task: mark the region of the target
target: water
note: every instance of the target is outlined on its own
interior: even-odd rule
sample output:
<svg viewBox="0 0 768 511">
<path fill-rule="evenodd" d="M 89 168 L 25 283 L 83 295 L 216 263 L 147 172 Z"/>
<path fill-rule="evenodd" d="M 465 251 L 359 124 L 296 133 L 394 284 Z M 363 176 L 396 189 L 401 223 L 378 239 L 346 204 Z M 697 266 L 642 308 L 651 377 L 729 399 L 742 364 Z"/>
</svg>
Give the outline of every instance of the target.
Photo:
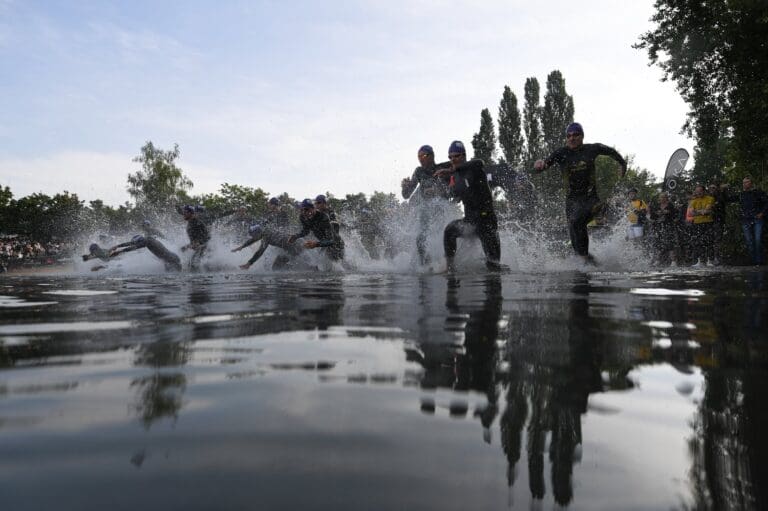
<svg viewBox="0 0 768 511">
<path fill-rule="evenodd" d="M 0 281 L 0 507 L 5 510 L 73 509 L 441 509 L 765 509 L 768 414 L 764 399 L 767 377 L 768 273 L 755 270 L 632 272 L 557 270 L 536 271 L 534 263 L 500 277 L 470 271 L 453 276 L 410 273 L 243 273 L 122 275 L 118 273 L 2 277 Z"/>
</svg>

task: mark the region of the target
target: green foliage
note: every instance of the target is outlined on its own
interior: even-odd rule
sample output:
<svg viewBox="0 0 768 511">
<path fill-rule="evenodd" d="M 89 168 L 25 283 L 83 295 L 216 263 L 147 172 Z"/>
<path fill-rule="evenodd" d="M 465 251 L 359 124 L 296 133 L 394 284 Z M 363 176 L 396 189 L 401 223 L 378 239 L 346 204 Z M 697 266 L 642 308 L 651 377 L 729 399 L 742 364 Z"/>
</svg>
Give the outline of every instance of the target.
<svg viewBox="0 0 768 511">
<path fill-rule="evenodd" d="M 511 90 L 509 86 L 505 86 L 498 113 L 499 144 L 502 150 L 504 160 L 514 169 L 520 168 L 523 162 L 523 155 L 525 148 L 521 129 L 522 125 L 522 121 L 516 96 Z"/>
<path fill-rule="evenodd" d="M 554 70 L 547 76 L 547 88 L 542 116 L 543 144 L 545 153 L 549 154 L 558 148 L 563 146 L 564 135 L 565 129 L 569 123 L 573 122 L 574 116 L 574 104 L 573 97 L 567 94 L 564 78 L 559 70 Z"/>
<path fill-rule="evenodd" d="M 65 191 L 52 197 L 41 193 L 36 193 L 16 200 L 10 199 L 2 209 L 3 213 L 3 230 L 7 233 L 23 234 L 36 241 L 46 241 L 54 239 L 70 239 L 78 235 L 82 224 L 81 220 L 84 212 L 83 202 L 78 199 L 77 195 Z M 6 194 L 6 198 L 11 191 L 6 188 Z"/>
<path fill-rule="evenodd" d="M 635 48 L 646 50 L 651 63 L 659 66 L 664 72 L 663 80 L 673 80 L 690 109 L 684 131 L 697 139 L 696 165 L 693 171 L 694 180 L 709 181 L 725 168 L 727 172 L 742 175 L 748 171 L 764 177 L 768 163 L 768 50 L 768 3 L 763 0 L 656 0 L 653 18 L 654 29 L 643 34 Z"/>
<path fill-rule="evenodd" d="M 232 212 L 240 208 L 244 207 L 251 217 L 262 217 L 266 212 L 266 205 L 269 198 L 268 194 L 260 188 L 255 188 L 225 183 L 222 184 L 218 193 L 214 194 L 206 194 L 199 196 L 192 197 L 191 202 L 205 206 L 206 210 L 213 215 L 216 216 Z"/>
<path fill-rule="evenodd" d="M 524 161 L 524 166 L 529 169 L 533 167 L 533 162 L 537 159 L 541 158 L 543 153 L 543 137 L 541 124 L 542 110 L 540 103 L 540 87 L 538 81 L 535 77 L 526 79 L 524 91 L 525 100 L 523 112 L 523 127 L 527 142 Z"/>
<path fill-rule="evenodd" d="M 165 151 L 154 146 L 150 140 L 141 149 L 141 154 L 132 160 L 141 164 L 143 169 L 133 174 L 128 174 L 128 192 L 136 202 L 137 209 L 153 211 L 163 211 L 189 200 L 186 192 L 192 188 L 193 184 L 176 164 L 180 152 L 177 143 L 171 151 Z"/>
<path fill-rule="evenodd" d="M 496 149 L 496 140 L 494 127 L 492 118 L 488 109 L 481 110 L 481 121 L 479 131 L 473 135 L 472 144 L 474 151 L 474 158 L 482 160 L 485 164 L 490 164 L 494 163 L 494 156 Z"/>
<path fill-rule="evenodd" d="M 543 147 L 542 158 L 564 145 L 564 131 L 568 124 L 573 122 L 574 110 L 574 102 L 572 97 L 567 94 L 565 86 L 565 81 L 560 71 L 554 70 L 547 76 L 547 90 L 545 94 L 545 101 L 542 113 Z M 540 193 L 549 198 L 558 197 L 563 186 L 563 179 L 555 173 L 544 173 L 536 182 Z"/>
</svg>

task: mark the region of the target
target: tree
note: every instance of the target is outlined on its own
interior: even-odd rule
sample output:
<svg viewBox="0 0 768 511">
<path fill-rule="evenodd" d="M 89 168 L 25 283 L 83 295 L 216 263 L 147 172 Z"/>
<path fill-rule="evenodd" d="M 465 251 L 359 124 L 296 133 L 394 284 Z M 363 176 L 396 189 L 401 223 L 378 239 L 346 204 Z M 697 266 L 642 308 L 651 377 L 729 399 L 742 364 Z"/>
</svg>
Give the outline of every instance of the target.
<svg viewBox="0 0 768 511">
<path fill-rule="evenodd" d="M 176 163 L 180 153 L 178 144 L 175 144 L 173 150 L 167 151 L 155 147 L 149 140 L 141 149 L 141 154 L 132 160 L 142 164 L 142 170 L 128 176 L 128 192 L 135 199 L 137 209 L 160 211 L 184 202 L 188 199 L 186 192 L 192 188 L 193 184 L 191 180 L 186 177 Z"/>
<path fill-rule="evenodd" d="M 725 165 L 731 173 L 743 174 L 749 170 L 756 174 L 764 175 L 768 161 L 768 20 L 768 2 L 751 0 L 707 1 L 695 0 L 656 0 L 656 11 L 651 19 L 657 26 L 642 35 L 634 48 L 646 50 L 651 63 L 659 66 L 664 72 L 662 80 L 673 80 L 690 109 L 683 131 L 697 140 L 696 152 L 702 159 L 696 158 L 695 179 L 711 178 L 714 171 L 722 171 Z"/>
<path fill-rule="evenodd" d="M 543 145 L 541 125 L 540 87 L 538 81 L 534 76 L 526 80 L 524 91 L 525 102 L 523 112 L 523 127 L 526 138 L 525 167 L 529 169 L 533 167 L 533 162 L 543 156 Z"/>
<path fill-rule="evenodd" d="M 496 140 L 494 127 L 492 118 L 488 109 L 481 110 L 481 121 L 479 131 L 473 135 L 472 144 L 474 151 L 474 158 L 482 160 L 485 164 L 490 164 L 494 163 L 494 157 L 496 149 Z"/>
<path fill-rule="evenodd" d="M 563 145 L 564 131 L 568 124 L 573 122 L 574 112 L 574 105 L 573 98 L 566 93 L 565 81 L 560 71 L 554 70 L 547 77 L 547 88 L 542 116 L 543 150 L 543 154 L 550 154 L 555 150 Z M 540 194 L 544 196 L 545 200 L 553 199 L 558 196 L 563 185 L 562 179 L 555 173 L 544 173 L 538 181 Z"/>
<path fill-rule="evenodd" d="M 542 115 L 542 125 L 544 152 L 549 154 L 563 145 L 565 127 L 574 120 L 574 102 L 572 96 L 567 95 L 564 78 L 559 70 L 554 70 L 547 76 L 547 87 Z"/>
<path fill-rule="evenodd" d="M 519 169 L 523 162 L 524 142 L 521 130 L 521 117 L 516 96 L 511 90 L 509 86 L 505 86 L 498 113 L 499 144 L 501 147 L 505 160 L 512 169 Z"/>
</svg>

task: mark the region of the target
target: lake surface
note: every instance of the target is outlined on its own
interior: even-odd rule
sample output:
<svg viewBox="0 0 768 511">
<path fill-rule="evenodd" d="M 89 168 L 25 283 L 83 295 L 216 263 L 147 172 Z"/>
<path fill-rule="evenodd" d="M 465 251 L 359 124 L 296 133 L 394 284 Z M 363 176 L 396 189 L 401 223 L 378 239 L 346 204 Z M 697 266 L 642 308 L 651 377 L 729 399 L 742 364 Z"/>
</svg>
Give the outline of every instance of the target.
<svg viewBox="0 0 768 511">
<path fill-rule="evenodd" d="M 362 273 L 144 275 L 87 275 L 3 276 L 0 280 L 0 508 L 4 510 L 269 509 L 463 510 L 472 509 L 768 509 L 766 466 L 768 423 L 768 271 L 727 270 L 625 273 L 568 271 L 441 275 Z"/>
</svg>

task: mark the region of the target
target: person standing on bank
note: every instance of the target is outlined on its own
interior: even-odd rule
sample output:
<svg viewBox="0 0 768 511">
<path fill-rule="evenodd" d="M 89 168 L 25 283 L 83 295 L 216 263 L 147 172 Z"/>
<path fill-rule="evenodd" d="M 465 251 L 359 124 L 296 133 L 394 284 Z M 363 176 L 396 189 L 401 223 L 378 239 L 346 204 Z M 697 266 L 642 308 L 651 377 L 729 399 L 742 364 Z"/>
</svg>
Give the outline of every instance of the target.
<svg viewBox="0 0 768 511">
<path fill-rule="evenodd" d="M 544 160 L 537 160 L 534 165 L 534 172 L 541 172 L 555 164 L 560 168 L 567 186 L 566 211 L 570 238 L 574 251 L 588 263 L 594 264 L 594 259 L 589 252 L 589 241 L 587 225 L 603 206 L 597 194 L 595 159 L 601 155 L 610 157 L 620 164 L 620 178 L 624 177 L 627 170 L 627 162 L 615 149 L 599 143 L 583 144 L 584 132 L 581 124 L 573 122 L 566 129 L 566 146 L 556 150 Z"/>
<path fill-rule="evenodd" d="M 428 233 L 434 217 L 436 202 L 441 200 L 446 201 L 449 197 L 448 177 L 438 177 L 434 174 L 440 169 L 435 163 L 434 152 L 430 145 L 424 145 L 419 148 L 417 155 L 420 166 L 415 169 L 411 178 L 404 178 L 401 183 L 402 195 L 403 199 L 410 199 L 417 207 L 419 219 L 419 230 L 416 242 L 418 254 L 422 265 L 430 264 L 426 248 Z M 440 168 L 445 168 L 449 166 L 441 163 Z"/>
<path fill-rule="evenodd" d="M 449 148 L 449 158 L 452 168 L 437 170 L 435 177 L 448 177 L 451 195 L 462 201 L 464 208 L 464 218 L 449 222 L 444 231 L 444 249 L 448 271 L 455 271 L 454 261 L 458 237 L 479 237 L 486 259 L 486 267 L 492 271 L 498 271 L 503 268 L 500 262 L 501 252 L 497 218 L 494 210 L 492 193 L 489 186 L 483 162 L 478 159 L 467 161 L 465 147 L 461 141 L 453 141 Z"/>
</svg>

